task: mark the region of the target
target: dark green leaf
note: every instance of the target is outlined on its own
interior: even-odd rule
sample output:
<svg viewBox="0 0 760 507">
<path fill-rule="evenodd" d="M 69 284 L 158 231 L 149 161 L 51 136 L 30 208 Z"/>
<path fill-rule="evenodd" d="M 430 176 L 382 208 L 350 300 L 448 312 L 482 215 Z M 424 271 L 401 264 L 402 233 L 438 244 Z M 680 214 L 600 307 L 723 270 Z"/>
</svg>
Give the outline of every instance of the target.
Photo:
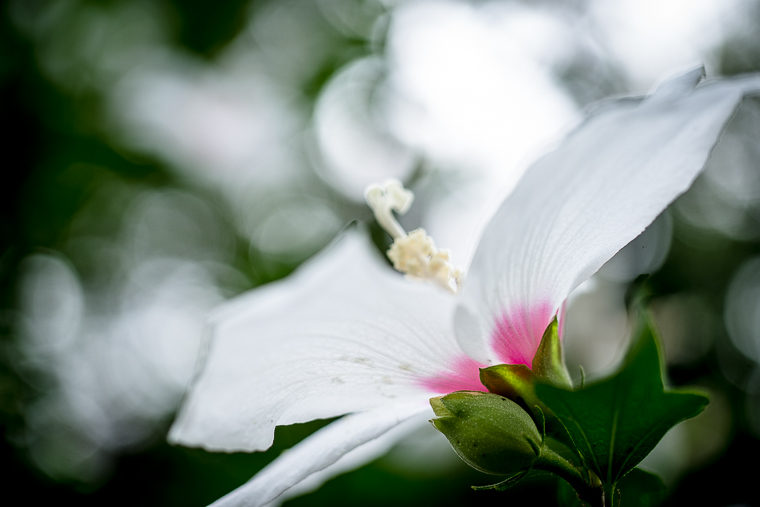
<svg viewBox="0 0 760 507">
<path fill-rule="evenodd" d="M 613 485 L 638 464 L 655 446 L 668 430 L 680 422 L 701 413 L 709 400 L 701 394 L 672 391 L 665 393 L 662 378 L 661 354 L 658 340 L 648 318 L 642 316 L 642 323 L 618 372 L 608 378 L 575 391 L 569 391 L 549 385 L 536 385 L 536 391 L 539 397 L 563 424 L 588 467 L 606 484 Z"/>
</svg>

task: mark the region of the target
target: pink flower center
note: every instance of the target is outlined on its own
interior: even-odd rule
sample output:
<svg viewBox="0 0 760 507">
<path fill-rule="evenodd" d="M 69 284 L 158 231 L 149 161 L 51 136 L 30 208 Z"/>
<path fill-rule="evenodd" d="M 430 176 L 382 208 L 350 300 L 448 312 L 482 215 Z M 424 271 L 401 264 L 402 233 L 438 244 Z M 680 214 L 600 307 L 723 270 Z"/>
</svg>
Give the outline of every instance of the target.
<svg viewBox="0 0 760 507">
<path fill-rule="evenodd" d="M 495 326 L 491 336 L 491 345 L 497 356 L 504 364 L 524 364 L 531 367 L 533 358 L 540 344 L 544 332 L 554 316 L 555 312 L 551 304 L 547 302 L 541 302 L 530 306 L 517 306 L 497 317 Z"/>
<path fill-rule="evenodd" d="M 556 312 L 551 304 L 546 301 L 530 306 L 517 306 L 497 317 L 495 326 L 491 336 L 491 345 L 502 364 L 524 364 L 531 368 L 533 358 L 539 346 L 544 333 Z M 479 391 L 488 392 L 480 381 L 480 369 L 486 366 L 465 355 L 461 355 L 452 361 L 446 371 L 420 380 L 418 385 L 436 394 L 446 394 L 461 390 Z M 564 304 L 560 316 L 560 337 L 564 319 Z"/>
<path fill-rule="evenodd" d="M 464 355 L 453 360 L 448 370 L 429 378 L 422 379 L 419 383 L 422 387 L 436 394 L 447 394 L 456 391 L 463 390 L 487 392 L 487 389 L 480 383 L 480 374 L 479 369 L 486 366 Z"/>
</svg>

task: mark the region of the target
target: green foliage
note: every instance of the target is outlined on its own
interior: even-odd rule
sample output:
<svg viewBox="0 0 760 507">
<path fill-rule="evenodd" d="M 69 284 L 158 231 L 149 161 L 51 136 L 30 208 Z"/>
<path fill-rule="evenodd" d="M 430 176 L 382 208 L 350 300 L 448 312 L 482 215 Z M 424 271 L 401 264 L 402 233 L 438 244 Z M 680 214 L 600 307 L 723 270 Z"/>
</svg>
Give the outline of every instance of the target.
<svg viewBox="0 0 760 507">
<path fill-rule="evenodd" d="M 607 378 L 575 391 L 571 391 L 548 385 L 538 385 L 535 392 L 564 425 L 586 466 L 597 475 L 604 484 L 612 488 L 650 452 L 669 429 L 684 420 L 695 416 L 701 412 L 709 401 L 705 396 L 690 392 L 664 390 L 661 367 L 662 359 L 659 343 L 649 319 L 643 316 L 641 325 L 618 372 Z"/>
</svg>

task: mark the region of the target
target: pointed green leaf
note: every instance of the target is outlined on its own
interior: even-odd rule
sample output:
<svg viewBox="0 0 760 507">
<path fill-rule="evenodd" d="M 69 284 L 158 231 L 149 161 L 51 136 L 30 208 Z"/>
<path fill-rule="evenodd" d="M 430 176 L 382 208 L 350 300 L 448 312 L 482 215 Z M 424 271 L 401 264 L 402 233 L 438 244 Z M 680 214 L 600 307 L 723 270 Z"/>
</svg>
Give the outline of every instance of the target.
<svg viewBox="0 0 760 507">
<path fill-rule="evenodd" d="M 606 484 L 613 485 L 638 464 L 655 446 L 668 430 L 681 421 L 693 417 L 702 411 L 709 401 L 704 395 L 679 391 L 664 392 L 662 377 L 662 363 L 659 342 L 648 318 L 643 317 L 641 325 L 618 372 L 608 378 L 575 391 L 569 391 L 545 384 L 536 386 L 537 395 L 564 425 L 586 464 Z"/>
</svg>

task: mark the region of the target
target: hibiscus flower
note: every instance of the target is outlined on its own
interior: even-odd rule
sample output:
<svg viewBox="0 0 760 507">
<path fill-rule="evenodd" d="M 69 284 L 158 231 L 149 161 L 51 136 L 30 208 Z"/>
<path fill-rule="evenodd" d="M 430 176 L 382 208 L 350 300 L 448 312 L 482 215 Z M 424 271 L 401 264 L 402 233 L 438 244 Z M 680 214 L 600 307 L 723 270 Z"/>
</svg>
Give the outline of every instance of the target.
<svg viewBox="0 0 760 507">
<path fill-rule="evenodd" d="M 220 310 L 208 323 L 208 345 L 199 371 L 168 438 L 174 443 L 217 451 L 263 451 L 272 445 L 276 426 L 344 415 L 282 455 L 254 478 L 213 505 L 266 505 L 300 482 L 301 489 L 384 451 L 402 431 L 404 421 L 431 417 L 429 398 L 459 390 L 485 390 L 479 380 L 480 367 L 503 363 L 530 365 L 544 332 L 556 315 L 562 323 L 563 303 L 571 292 L 649 225 L 698 175 L 744 95 L 760 91 L 760 75 L 701 82 L 704 74 L 701 67 L 666 80 L 648 97 L 609 100 L 590 109 L 586 117 L 555 149 L 532 165 L 492 218 L 483 235 L 465 279 L 447 264 L 446 255 L 431 248 L 421 255 L 424 266 L 405 264 L 409 276 L 431 279 L 435 285 L 410 283 L 390 268 L 359 229 L 348 230 L 325 251 L 287 279 L 253 291 L 234 300 Z M 383 224 L 401 244 L 393 259 L 399 267 L 426 238 L 409 234 L 392 222 L 391 208 L 404 209 L 405 198 L 396 199 L 399 188 L 380 189 L 369 197 Z"/>
</svg>

